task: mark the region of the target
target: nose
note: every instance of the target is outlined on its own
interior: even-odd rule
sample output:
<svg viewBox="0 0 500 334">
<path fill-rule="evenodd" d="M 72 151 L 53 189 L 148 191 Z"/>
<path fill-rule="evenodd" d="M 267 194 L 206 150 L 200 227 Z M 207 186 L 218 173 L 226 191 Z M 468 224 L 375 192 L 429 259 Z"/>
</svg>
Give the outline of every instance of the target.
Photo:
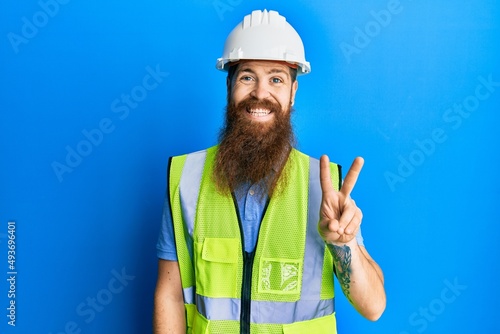
<svg viewBox="0 0 500 334">
<path fill-rule="evenodd" d="M 261 80 L 260 80 L 255 83 L 255 84 L 254 88 L 251 93 L 250 95 L 255 98 L 262 100 L 268 98 L 270 95 L 269 88 L 268 90 L 268 85 L 265 81 Z"/>
</svg>

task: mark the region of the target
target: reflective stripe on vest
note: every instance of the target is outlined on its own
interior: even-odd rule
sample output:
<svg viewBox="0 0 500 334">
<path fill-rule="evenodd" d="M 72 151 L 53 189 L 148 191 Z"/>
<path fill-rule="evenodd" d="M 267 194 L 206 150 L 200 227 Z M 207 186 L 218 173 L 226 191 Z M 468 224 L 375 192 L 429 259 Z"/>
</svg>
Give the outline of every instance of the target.
<svg viewBox="0 0 500 334">
<path fill-rule="evenodd" d="M 329 315 L 334 312 L 334 305 L 331 299 L 323 300 L 309 300 L 301 299 L 293 303 L 289 303 L 266 301 L 258 301 L 252 300 L 251 307 L 251 323 L 257 323 L 278 324 L 309 320 L 315 318 Z M 196 304 L 199 313 L 209 320 L 233 320 L 240 321 L 241 303 L 240 299 L 228 298 L 212 298 L 196 295 Z"/>
<path fill-rule="evenodd" d="M 316 230 L 321 199 L 321 190 L 319 180 L 319 161 L 305 156 L 294 150 L 293 154 L 299 159 L 307 159 L 308 172 L 307 222 L 305 236 L 304 257 L 303 262 L 305 266 L 302 271 L 302 277 L 299 283 L 300 298 L 292 302 L 286 299 L 286 292 L 283 292 L 285 301 L 254 300 L 252 293 L 251 310 L 251 322 L 255 324 L 286 324 L 313 319 L 334 314 L 332 261 L 328 251 L 325 252 L 324 243 Z M 186 304 L 196 304 L 197 312 L 205 318 L 212 321 L 223 320 L 239 321 L 241 309 L 241 300 L 237 298 L 229 298 L 209 296 L 196 293 L 193 279 L 186 279 L 182 276 L 194 276 L 194 264 L 184 265 L 185 260 L 193 259 L 195 255 L 191 245 L 193 238 L 200 190 L 207 157 L 207 150 L 189 154 L 180 158 L 172 158 L 175 163 L 181 164 L 174 169 L 181 175 L 171 177 L 169 182 L 173 182 L 170 188 L 171 205 L 173 214 L 175 234 L 177 247 L 187 247 L 189 258 L 185 255 L 179 257 L 184 297 Z M 339 180 L 339 171 L 337 165 L 331 164 L 332 179 Z M 227 240 L 218 238 L 212 241 L 217 244 Z M 183 227 L 179 228 L 178 221 L 180 215 L 183 222 Z M 228 247 L 234 247 L 232 241 L 228 240 Z M 334 182 L 334 186 L 338 189 L 340 182 Z"/>
</svg>

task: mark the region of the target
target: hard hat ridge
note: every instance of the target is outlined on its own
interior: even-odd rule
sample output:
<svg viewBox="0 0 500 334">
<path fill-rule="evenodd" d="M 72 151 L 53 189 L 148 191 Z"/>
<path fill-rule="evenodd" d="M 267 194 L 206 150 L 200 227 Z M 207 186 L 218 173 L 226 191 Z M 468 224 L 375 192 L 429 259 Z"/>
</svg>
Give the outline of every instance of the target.
<svg viewBox="0 0 500 334">
<path fill-rule="evenodd" d="M 281 25 L 286 22 L 286 19 L 282 16 L 276 11 L 267 11 L 265 8 L 263 11 L 255 10 L 250 15 L 246 15 L 242 21 L 243 29 L 260 25 L 267 24 L 272 24 Z"/>
</svg>

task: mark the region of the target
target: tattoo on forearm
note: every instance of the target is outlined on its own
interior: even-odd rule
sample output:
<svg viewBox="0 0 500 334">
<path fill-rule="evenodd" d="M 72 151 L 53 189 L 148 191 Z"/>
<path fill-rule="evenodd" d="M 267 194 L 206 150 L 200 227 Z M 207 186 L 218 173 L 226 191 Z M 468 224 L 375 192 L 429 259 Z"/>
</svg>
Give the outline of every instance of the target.
<svg viewBox="0 0 500 334">
<path fill-rule="evenodd" d="M 336 269 L 337 277 L 346 296 L 350 302 L 352 302 L 349 289 L 351 281 L 350 282 L 351 268 L 351 251 L 350 247 L 346 245 L 342 246 L 327 244 L 327 246 L 334 259 L 334 264 Z"/>
</svg>

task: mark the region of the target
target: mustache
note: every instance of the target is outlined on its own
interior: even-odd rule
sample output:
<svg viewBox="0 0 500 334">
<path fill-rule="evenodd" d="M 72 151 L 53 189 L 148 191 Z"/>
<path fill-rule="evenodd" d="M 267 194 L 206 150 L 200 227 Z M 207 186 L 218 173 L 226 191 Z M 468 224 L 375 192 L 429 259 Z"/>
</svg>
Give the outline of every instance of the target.
<svg viewBox="0 0 500 334">
<path fill-rule="evenodd" d="M 273 113 L 279 113 L 282 111 L 282 107 L 277 101 L 276 103 L 269 100 L 265 99 L 262 100 L 254 97 L 249 97 L 239 102 L 236 106 L 236 107 L 238 111 L 247 111 L 253 109 L 268 109 Z"/>
</svg>

